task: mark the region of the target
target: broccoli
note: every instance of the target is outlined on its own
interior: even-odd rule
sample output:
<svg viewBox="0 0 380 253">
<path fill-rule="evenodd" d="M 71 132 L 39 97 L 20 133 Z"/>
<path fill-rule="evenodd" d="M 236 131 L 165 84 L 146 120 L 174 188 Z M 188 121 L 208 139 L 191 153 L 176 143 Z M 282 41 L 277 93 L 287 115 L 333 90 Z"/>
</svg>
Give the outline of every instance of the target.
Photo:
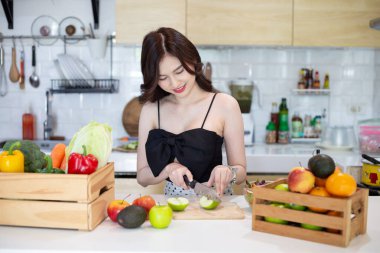
<svg viewBox="0 0 380 253">
<path fill-rule="evenodd" d="M 35 172 L 39 169 L 46 167 L 45 155 L 46 154 L 41 151 L 40 150 L 39 146 L 32 142 L 32 141 L 27 140 L 23 140 L 19 142 L 21 143 L 20 147 L 16 148 L 16 149 L 21 151 L 23 153 L 24 157 L 24 168 L 25 172 Z M 8 151 L 10 147 L 14 142 L 19 140 L 10 140 L 12 141 L 7 141 L 3 147 L 4 150 Z"/>
</svg>

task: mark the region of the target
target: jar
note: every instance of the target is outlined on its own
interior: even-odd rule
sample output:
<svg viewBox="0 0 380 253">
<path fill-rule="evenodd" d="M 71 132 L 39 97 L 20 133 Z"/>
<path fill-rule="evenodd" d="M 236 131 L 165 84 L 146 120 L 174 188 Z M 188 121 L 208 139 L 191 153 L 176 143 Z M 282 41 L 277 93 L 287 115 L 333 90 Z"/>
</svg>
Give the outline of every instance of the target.
<svg viewBox="0 0 380 253">
<path fill-rule="evenodd" d="M 271 144 L 276 143 L 276 138 L 277 136 L 275 123 L 271 121 L 270 121 L 266 127 L 266 134 L 265 141 L 267 144 Z"/>
</svg>

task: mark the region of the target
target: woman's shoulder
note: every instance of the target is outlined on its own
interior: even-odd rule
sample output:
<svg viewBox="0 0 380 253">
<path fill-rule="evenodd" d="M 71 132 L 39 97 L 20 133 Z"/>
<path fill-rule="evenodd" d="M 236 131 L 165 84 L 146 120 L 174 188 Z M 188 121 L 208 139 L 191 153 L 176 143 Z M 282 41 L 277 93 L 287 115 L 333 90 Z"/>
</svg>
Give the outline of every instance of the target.
<svg viewBox="0 0 380 253">
<path fill-rule="evenodd" d="M 156 102 L 154 103 L 147 101 L 149 102 L 145 102 L 142 107 L 141 114 L 142 115 L 152 115 L 153 113 L 157 113 L 157 104 Z"/>
<path fill-rule="evenodd" d="M 239 108 L 239 105 L 236 99 L 232 96 L 226 93 L 220 92 L 216 95 L 215 103 L 217 104 L 218 108 L 222 108 L 222 110 L 235 110 Z"/>
</svg>

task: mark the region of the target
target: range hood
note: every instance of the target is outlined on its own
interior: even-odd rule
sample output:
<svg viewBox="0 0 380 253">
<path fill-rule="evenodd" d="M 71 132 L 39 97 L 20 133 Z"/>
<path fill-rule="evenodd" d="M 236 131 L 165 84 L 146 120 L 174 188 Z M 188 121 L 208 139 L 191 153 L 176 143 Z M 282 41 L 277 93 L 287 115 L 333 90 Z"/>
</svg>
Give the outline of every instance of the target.
<svg viewBox="0 0 380 253">
<path fill-rule="evenodd" d="M 380 18 L 378 18 L 370 20 L 369 24 L 370 28 L 378 30 L 380 30 Z"/>
</svg>

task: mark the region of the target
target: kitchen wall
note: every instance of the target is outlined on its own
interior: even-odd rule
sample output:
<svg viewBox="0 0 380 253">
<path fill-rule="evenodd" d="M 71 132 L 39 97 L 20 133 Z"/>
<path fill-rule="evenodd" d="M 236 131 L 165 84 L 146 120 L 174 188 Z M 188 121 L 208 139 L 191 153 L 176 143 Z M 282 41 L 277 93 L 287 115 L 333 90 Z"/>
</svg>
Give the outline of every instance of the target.
<svg viewBox="0 0 380 253">
<path fill-rule="evenodd" d="M 321 113 L 322 108 L 327 107 L 330 125 L 351 125 L 358 120 L 380 115 L 380 99 L 373 94 L 380 94 L 380 50 L 361 48 L 303 48 L 281 47 L 199 47 L 202 60 L 211 62 L 213 66 L 213 82 L 219 90 L 228 92 L 228 83 L 233 79 L 243 77 L 251 79 L 259 86 L 262 107 L 259 108 L 257 96 L 253 105 L 253 112 L 255 119 L 256 142 L 262 142 L 271 107 L 272 102 L 279 103 L 282 97 L 288 98 L 290 110 L 310 108 L 313 114 Z M 139 94 L 139 87 L 142 81 L 139 62 L 141 49 L 139 45 L 133 46 L 115 45 L 113 57 L 113 77 L 120 79 L 120 89 L 118 94 L 53 94 L 53 113 L 55 117 L 55 135 L 62 135 L 69 139 L 82 126 L 92 120 L 106 122 L 112 126 L 114 139 L 126 135 L 121 119 L 123 108 L 130 99 Z M 50 86 L 50 79 L 59 78 L 52 61 L 64 50 L 63 41 L 57 41 L 53 46 L 37 46 L 37 72 L 41 79 L 41 86 L 33 89 L 27 81 L 25 90 L 20 90 L 18 85 L 8 82 L 9 92 L 5 97 L 0 97 L 0 139 L 13 138 L 22 138 L 21 122 L 22 114 L 30 109 L 36 116 L 37 138 L 43 138 L 43 122 L 45 118 L 45 92 Z M 30 28 L 34 19 L 41 15 L 51 15 L 59 21 L 66 17 L 73 16 L 80 18 L 87 27 L 89 23 L 93 23 L 91 1 L 87 0 L 37 0 L 31 1 L 19 0 L 14 2 L 14 30 L 8 30 L 5 16 L 2 8 L 0 8 L 0 31 L 5 35 L 30 35 Z M 291 90 L 297 87 L 298 71 L 303 67 L 318 69 L 323 83 L 323 75 L 328 72 L 330 76 L 331 95 L 326 97 L 300 97 L 293 94 Z M 97 78 L 108 78 L 110 74 L 110 57 L 109 50 L 103 60 L 92 59 L 85 41 L 67 46 L 67 53 L 77 55 L 91 70 Z M 101 0 L 100 5 L 100 27 L 96 34 L 111 34 L 115 27 L 114 11 L 115 5 L 114 0 Z M 26 52 L 26 77 L 31 76 L 31 50 L 32 40 L 23 41 Z M 3 42 L 5 50 L 6 72 L 9 72 L 11 57 L 11 39 Z M 18 56 L 21 48 L 19 41 L 17 41 Z"/>
</svg>

